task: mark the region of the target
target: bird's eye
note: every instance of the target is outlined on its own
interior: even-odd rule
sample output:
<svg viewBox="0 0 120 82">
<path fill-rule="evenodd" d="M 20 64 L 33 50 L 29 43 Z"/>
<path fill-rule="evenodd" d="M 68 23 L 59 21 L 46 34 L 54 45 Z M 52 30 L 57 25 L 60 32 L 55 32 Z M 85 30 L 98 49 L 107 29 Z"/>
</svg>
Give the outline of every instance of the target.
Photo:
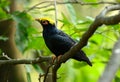
<svg viewBox="0 0 120 82">
<path fill-rule="evenodd" d="M 44 20 L 40 22 L 44 25 L 48 25 L 48 21 L 46 20 Z"/>
</svg>

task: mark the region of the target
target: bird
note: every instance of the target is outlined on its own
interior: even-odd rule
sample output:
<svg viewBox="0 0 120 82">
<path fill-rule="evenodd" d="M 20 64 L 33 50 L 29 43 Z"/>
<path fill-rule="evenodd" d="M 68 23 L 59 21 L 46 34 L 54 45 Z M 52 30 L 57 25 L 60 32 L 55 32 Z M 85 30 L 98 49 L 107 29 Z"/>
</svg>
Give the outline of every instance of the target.
<svg viewBox="0 0 120 82">
<path fill-rule="evenodd" d="M 55 54 L 56 57 L 62 56 L 63 55 L 68 51 L 76 44 L 77 44 L 77 42 L 71 38 L 68 34 L 64 33 L 63 31 L 58 29 L 55 24 L 54 21 L 49 18 L 45 18 L 46 17 L 42 18 L 36 18 L 35 20 L 39 22 L 41 25 L 43 29 L 43 32 L 42 32 L 45 43 L 49 50 L 54 54 Z M 70 58 L 77 60 L 78 61 L 82 61 L 86 62 L 89 66 L 92 66 L 92 64 L 88 57 L 86 55 L 83 50 L 78 50 L 80 51 L 76 52 L 74 56 Z"/>
</svg>

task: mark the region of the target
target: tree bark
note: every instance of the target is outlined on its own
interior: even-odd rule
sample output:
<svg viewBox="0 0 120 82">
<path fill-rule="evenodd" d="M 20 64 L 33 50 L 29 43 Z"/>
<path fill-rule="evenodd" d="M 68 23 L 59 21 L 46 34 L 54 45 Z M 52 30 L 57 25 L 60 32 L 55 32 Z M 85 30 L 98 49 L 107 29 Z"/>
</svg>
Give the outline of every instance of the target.
<svg viewBox="0 0 120 82">
<path fill-rule="evenodd" d="M 16 27 L 15 29 L 16 24 L 15 21 L 11 20 L 4 20 L 6 21 L 1 21 L 0 24 L 0 36 L 3 36 L 8 38 L 8 40 L 4 41 L 5 40 L 0 40 L 0 48 L 2 51 L 3 52 L 7 55 L 12 58 L 17 58 L 15 59 L 20 58 L 22 57 L 22 56 L 18 49 L 17 48 L 16 43 L 15 45 L 14 35 L 15 37 L 15 33 Z M 16 66 L 12 65 L 0 65 L 0 82 L 9 82 L 7 81 L 12 82 L 26 82 L 25 75 L 25 71 L 23 70 L 25 70 L 23 65 L 14 65 Z M 10 0 L 10 13 L 14 12 L 14 11 L 18 10 L 17 5 L 16 7 L 17 3 L 17 0 Z M 3 59 L 5 58 L 0 58 Z"/>
</svg>

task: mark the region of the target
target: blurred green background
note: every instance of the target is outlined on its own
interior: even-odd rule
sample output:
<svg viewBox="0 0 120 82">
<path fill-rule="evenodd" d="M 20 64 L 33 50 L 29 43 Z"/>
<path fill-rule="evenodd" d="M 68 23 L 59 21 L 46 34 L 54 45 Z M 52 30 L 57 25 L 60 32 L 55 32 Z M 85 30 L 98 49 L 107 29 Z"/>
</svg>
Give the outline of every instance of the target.
<svg viewBox="0 0 120 82">
<path fill-rule="evenodd" d="M 20 10 L 15 11 L 9 14 L 4 11 L 9 11 L 9 4 L 11 3 L 7 1 L 9 0 L 0 0 L 0 21 L 1 21 L 5 19 L 11 19 L 15 21 L 16 21 L 16 28 L 15 41 L 17 45 L 17 47 L 22 54 L 24 58 L 34 58 L 39 56 L 42 55 L 44 56 L 53 55 L 48 49 L 46 46 L 42 37 L 42 29 L 40 24 L 33 20 L 35 19 L 33 18 L 48 17 L 55 21 L 55 11 L 54 6 L 52 3 L 50 6 L 50 2 L 43 0 L 18 0 L 16 1 L 20 4 L 18 6 Z M 102 74 L 106 64 L 107 64 L 112 53 L 112 49 L 114 44 L 118 39 L 120 34 L 120 26 L 119 24 L 117 25 L 112 25 L 106 26 L 104 25 L 98 28 L 94 34 L 89 40 L 88 44 L 83 49 L 94 65 L 91 67 L 87 65 L 83 62 L 79 62 L 71 59 L 69 60 L 60 67 L 58 71 L 58 82 L 97 82 L 99 78 Z M 100 12 L 107 4 L 86 5 L 74 4 L 57 4 L 57 19 L 58 23 L 57 27 L 72 37 L 74 40 L 79 41 L 84 32 L 86 31 L 95 18 Z M 26 73 L 28 82 L 38 82 L 39 74 L 43 74 L 48 64 L 44 63 L 43 64 L 37 65 L 25 65 Z M 77 0 L 85 3 L 95 3 L 101 1 L 108 1 L 106 0 Z M 114 78 L 113 82 L 120 82 L 120 70 L 119 70 L 116 75 L 115 80 Z M 10 38 L 0 35 L 0 40 L 4 40 L 5 41 Z M 76 0 L 56 0 L 60 2 L 72 1 L 76 1 Z M 32 9 L 33 5 L 40 3 L 42 3 Z M 107 0 L 110 2 L 116 2 L 113 0 Z M 3 52 L 0 48 L 0 53 L 4 53 Z M 111 13 L 114 14 L 114 13 L 115 12 Z M 45 2 L 43 3 L 40 2 Z"/>
</svg>

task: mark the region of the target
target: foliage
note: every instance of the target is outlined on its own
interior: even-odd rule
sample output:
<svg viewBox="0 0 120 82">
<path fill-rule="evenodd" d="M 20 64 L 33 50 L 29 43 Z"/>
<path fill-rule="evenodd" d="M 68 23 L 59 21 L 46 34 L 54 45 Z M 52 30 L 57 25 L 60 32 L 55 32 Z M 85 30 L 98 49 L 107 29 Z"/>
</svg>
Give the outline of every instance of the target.
<svg viewBox="0 0 120 82">
<path fill-rule="evenodd" d="M 103 26 L 99 28 L 96 32 L 90 39 L 87 46 L 83 48 L 87 55 L 91 60 L 93 63 L 93 67 L 90 67 L 85 64 L 86 63 L 80 62 L 80 63 L 74 60 L 69 60 L 64 64 L 61 67 L 58 72 L 58 76 L 62 78 L 58 78 L 58 82 L 97 82 L 97 81 L 99 77 L 102 73 L 105 65 L 107 61 L 108 61 L 111 54 L 111 51 L 115 42 L 116 42 L 119 36 L 120 32 L 120 25 L 111 25 L 109 26 Z M 2 0 L 2 1 L 0 4 L 0 20 L 8 18 L 10 18 L 17 22 L 16 31 L 16 36 L 15 40 L 18 47 L 23 53 L 27 52 L 31 50 L 41 50 L 42 55 L 50 55 L 51 53 L 46 47 L 40 31 L 42 30 L 37 28 L 36 27 L 34 23 L 33 25 L 34 19 L 31 12 L 23 12 L 17 11 L 11 14 L 7 14 L 3 9 L 2 7 L 4 7 L 6 10 L 9 3 L 3 3 L 7 1 L 6 0 Z M 76 14 L 76 12 L 78 12 L 79 11 L 75 9 L 73 5 L 69 4 L 66 4 L 65 6 L 68 11 L 69 15 L 68 17 L 64 11 L 62 13 L 58 13 L 63 17 L 61 18 L 59 18 L 59 23 L 61 23 L 64 25 L 60 25 L 59 28 L 68 34 L 74 39 L 77 41 L 79 41 L 83 33 L 87 30 L 89 26 L 94 20 L 94 18 L 90 16 L 84 16 L 83 19 L 78 18 Z M 26 66 L 26 73 L 28 77 L 28 82 L 32 82 L 31 79 L 32 78 L 30 74 L 31 71 L 29 66 Z M 47 13 L 49 17 L 49 12 L 53 11 L 55 9 L 53 8 L 49 8 L 45 10 L 40 12 L 41 14 L 41 16 L 43 16 Z M 36 65 L 33 65 L 33 68 L 39 73 L 43 73 L 43 70 Z M 119 82 L 120 80 L 119 72 L 118 72 L 115 77 L 114 82 Z M 85 2 L 97 2 L 97 0 L 82 0 Z M 7 37 L 1 36 L 0 35 L 0 40 L 7 40 Z M 36 12 L 39 13 L 39 11 Z"/>
</svg>

